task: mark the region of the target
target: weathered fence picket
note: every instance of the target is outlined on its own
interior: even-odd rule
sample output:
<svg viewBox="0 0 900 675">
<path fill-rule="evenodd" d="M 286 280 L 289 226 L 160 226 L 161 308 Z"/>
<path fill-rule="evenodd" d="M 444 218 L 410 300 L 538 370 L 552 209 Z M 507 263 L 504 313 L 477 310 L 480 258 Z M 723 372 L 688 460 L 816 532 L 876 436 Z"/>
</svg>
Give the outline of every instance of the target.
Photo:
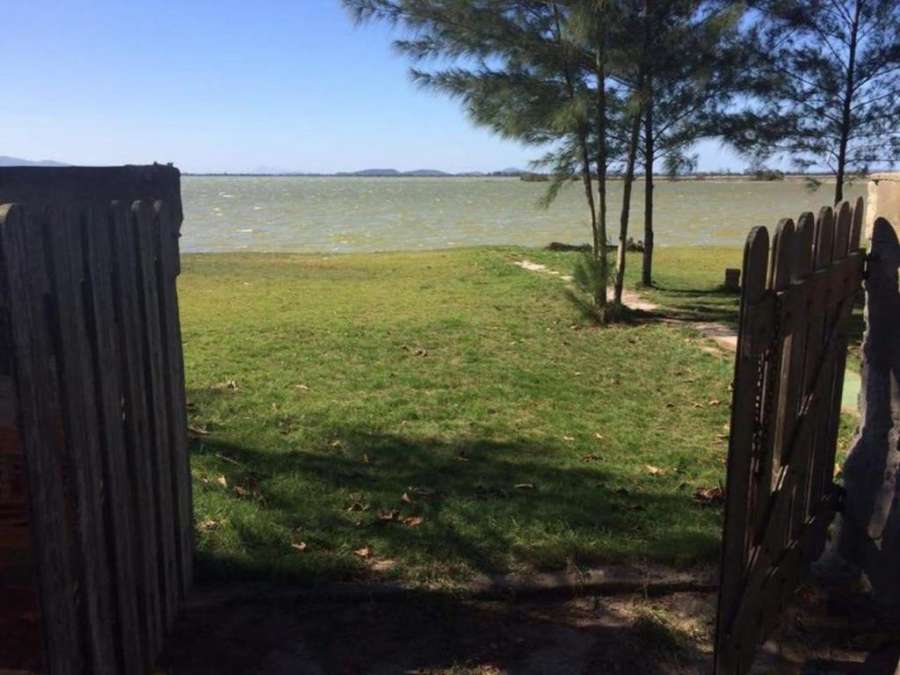
<svg viewBox="0 0 900 675">
<path fill-rule="evenodd" d="M 758 642 L 769 629 L 806 568 L 821 552 L 840 496 L 832 481 L 850 316 L 862 280 L 864 253 L 859 248 L 863 208 L 861 198 L 853 208 L 843 202 L 836 211 L 824 207 L 817 218 L 806 212 L 796 222 L 785 219 L 778 224 L 770 249 L 767 229 L 754 227 L 748 238 L 744 254 L 740 328 L 736 358 L 726 494 L 726 506 L 716 644 L 716 668 L 718 673 L 739 674 L 749 671 Z"/>
<path fill-rule="evenodd" d="M 0 206 L 0 346 L 4 347 L 0 376 L 10 382 L 14 413 L 4 429 L 4 452 L 22 464 L 43 638 L 43 668 L 50 673 L 148 673 L 192 581 L 192 511 L 187 446 L 183 368 L 175 284 L 178 271 L 178 239 L 181 217 L 177 170 L 155 166 L 108 170 L 53 170 L 50 177 L 60 178 L 58 191 L 44 173 L 17 186 L 18 174 L 0 174 L 0 200 L 17 202 Z"/>
</svg>

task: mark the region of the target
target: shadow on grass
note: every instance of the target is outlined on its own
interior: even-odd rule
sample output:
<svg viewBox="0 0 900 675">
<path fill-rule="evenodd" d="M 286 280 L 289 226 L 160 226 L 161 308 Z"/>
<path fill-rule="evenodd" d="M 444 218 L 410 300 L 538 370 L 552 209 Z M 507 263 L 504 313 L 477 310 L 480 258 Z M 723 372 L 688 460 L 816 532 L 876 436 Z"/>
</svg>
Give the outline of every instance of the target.
<svg viewBox="0 0 900 675">
<path fill-rule="evenodd" d="M 320 447 L 280 451 L 241 447 L 206 439 L 194 445 L 193 456 L 209 470 L 227 476 L 228 491 L 212 482 L 198 489 L 210 491 L 224 511 L 249 500 L 255 515 L 233 525 L 237 545 L 202 547 L 197 560 L 202 580 L 247 578 L 301 583 L 384 577 L 383 570 L 373 574 L 372 563 L 352 554 L 355 547 L 371 544 L 376 556 L 439 577 L 457 577 L 473 571 L 488 574 L 510 572 L 511 562 L 520 568 L 545 571 L 640 558 L 685 565 L 714 559 L 717 554 L 717 517 L 694 504 L 689 489 L 666 494 L 652 489 L 652 480 L 626 487 L 603 466 L 602 457 L 573 458 L 570 450 L 521 441 L 499 442 L 481 439 L 440 440 L 341 428 L 325 435 Z M 301 556 L 290 549 L 289 532 L 297 532 L 309 548 Z M 419 517 L 423 520 L 412 527 L 402 519 Z M 703 517 L 708 527 L 697 527 Z"/>
<path fill-rule="evenodd" d="M 653 300 L 662 306 L 658 316 L 685 321 L 698 322 L 712 322 L 721 323 L 735 329 L 738 325 L 740 304 L 740 294 L 721 288 L 700 288 L 694 289 L 674 288 L 658 285 L 653 288 L 656 294 Z"/>
<path fill-rule="evenodd" d="M 713 322 L 722 324 L 736 331 L 739 327 L 740 295 L 721 287 L 716 289 L 703 288 L 689 289 L 654 286 L 657 296 L 653 299 L 661 305 L 661 310 L 654 315 L 658 318 L 666 318 L 694 322 Z M 859 368 L 858 348 L 861 344 L 865 328 L 864 313 L 864 297 L 861 292 L 855 300 L 848 328 L 848 335 L 851 354 L 849 363 L 854 370 Z"/>
</svg>

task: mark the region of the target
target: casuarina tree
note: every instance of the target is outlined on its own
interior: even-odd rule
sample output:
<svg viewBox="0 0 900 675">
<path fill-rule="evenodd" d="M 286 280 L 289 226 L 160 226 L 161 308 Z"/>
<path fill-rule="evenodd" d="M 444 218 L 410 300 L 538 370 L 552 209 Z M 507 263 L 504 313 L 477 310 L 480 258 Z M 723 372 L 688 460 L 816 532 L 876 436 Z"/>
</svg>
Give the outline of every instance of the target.
<svg viewBox="0 0 900 675">
<path fill-rule="evenodd" d="M 834 203 L 842 201 L 847 177 L 881 167 L 892 166 L 900 157 L 900 4 L 895 0 L 764 0 L 752 4 L 757 17 L 749 33 L 755 57 L 747 63 L 751 75 L 746 88 L 753 98 L 747 110 L 733 118 L 728 137 L 740 148 L 753 152 L 788 153 L 800 168 L 825 167 L 836 177 Z"/>
<path fill-rule="evenodd" d="M 744 12 L 744 4 L 720 0 L 648 0 L 644 16 L 646 40 L 646 98 L 644 105 L 641 151 L 644 173 L 644 246 L 642 266 L 642 284 L 651 286 L 654 243 L 654 165 L 662 158 L 669 175 L 692 168 L 688 151 L 699 138 L 718 134 L 717 123 L 732 105 L 741 65 L 737 28 Z"/>
<path fill-rule="evenodd" d="M 394 24 L 407 34 L 394 45 L 416 64 L 411 73 L 418 84 L 460 99 L 472 120 L 507 138 L 549 149 L 535 164 L 549 168 L 552 176 L 543 203 L 548 205 L 573 177 L 582 183 L 592 231 L 591 259 L 584 262 L 576 279 L 586 277 L 593 279 L 585 288 L 591 292 L 595 318 L 606 321 L 606 229 L 605 172 L 610 160 L 603 123 L 607 105 L 603 68 L 605 53 L 603 44 L 594 41 L 600 31 L 574 22 L 572 17 L 597 16 L 604 4 L 595 0 L 569 1 L 517 0 L 343 0 L 358 21 L 381 20 Z M 594 179 L 601 185 L 595 200 Z M 428 69 L 423 66 L 437 62 L 441 65 Z"/>
</svg>

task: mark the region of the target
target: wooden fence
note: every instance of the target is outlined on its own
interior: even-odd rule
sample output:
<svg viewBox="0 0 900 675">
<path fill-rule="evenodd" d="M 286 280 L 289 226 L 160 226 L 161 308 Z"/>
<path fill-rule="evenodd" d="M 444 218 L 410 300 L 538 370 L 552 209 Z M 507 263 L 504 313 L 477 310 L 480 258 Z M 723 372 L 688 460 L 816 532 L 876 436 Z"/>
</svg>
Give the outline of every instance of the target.
<svg viewBox="0 0 900 675">
<path fill-rule="evenodd" d="M 0 349 L 0 382 L 6 382 L 12 412 L 0 434 L 8 465 L 18 453 L 25 485 L 15 489 L 26 498 L 43 645 L 43 668 L 53 674 L 149 673 L 192 578 L 192 508 L 187 446 L 183 368 L 176 288 L 179 265 L 178 240 L 181 216 L 177 171 L 166 166 L 152 169 L 176 187 L 166 190 L 169 200 L 130 200 L 144 190 L 139 181 L 120 191 L 125 201 L 95 198 L 110 193 L 108 182 L 85 199 L 68 201 L 85 195 L 78 187 L 85 170 L 63 170 L 64 183 L 51 199 L 34 197 L 21 189 L 28 202 L 0 206 Z M 103 175 L 88 173 L 88 184 Z M 0 200 L 6 186 L 0 175 Z M 127 181 L 138 168 L 125 170 Z"/>
<path fill-rule="evenodd" d="M 740 327 L 736 359 L 727 482 L 725 522 L 716 643 L 716 672 L 738 675 L 749 671 L 756 648 L 810 563 L 820 555 L 841 494 L 832 483 L 851 311 L 861 287 L 865 254 L 859 248 L 864 206 L 860 198 L 853 209 L 846 201 L 835 209 L 823 208 L 817 217 L 805 212 L 795 223 L 789 219 L 779 222 L 770 246 L 769 233 L 762 226 L 751 231 L 744 250 Z"/>
</svg>

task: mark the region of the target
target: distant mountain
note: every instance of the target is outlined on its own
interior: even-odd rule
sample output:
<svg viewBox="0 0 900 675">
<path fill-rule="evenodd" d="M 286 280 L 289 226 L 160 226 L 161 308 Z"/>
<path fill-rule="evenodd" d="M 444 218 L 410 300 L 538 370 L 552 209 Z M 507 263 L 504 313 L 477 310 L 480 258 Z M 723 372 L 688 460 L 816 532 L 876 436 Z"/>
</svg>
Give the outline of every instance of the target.
<svg viewBox="0 0 900 675">
<path fill-rule="evenodd" d="M 352 172 L 340 172 L 335 175 L 342 176 L 384 177 L 448 177 L 454 175 L 443 171 L 430 169 L 424 169 L 409 171 L 399 171 L 395 169 L 385 168 L 375 168 Z"/>
<path fill-rule="evenodd" d="M 67 164 L 51 160 L 39 160 L 37 161 L 7 156 L 0 156 L 0 167 L 29 166 L 56 167 L 70 166 Z"/>
<path fill-rule="evenodd" d="M 501 171 L 484 172 L 478 171 L 470 171 L 455 173 L 432 169 L 423 169 L 408 171 L 401 171 L 391 168 L 373 168 L 350 172 L 320 173 L 281 170 L 273 167 L 261 166 L 252 171 L 246 172 L 183 172 L 183 175 L 236 176 L 288 176 L 311 177 L 429 177 L 442 178 L 465 177 L 519 177 L 525 175 L 533 176 L 534 174 L 514 168 L 508 168 Z"/>
<path fill-rule="evenodd" d="M 426 169 L 421 169 L 402 173 L 402 175 L 414 176 L 431 177 L 444 177 L 454 175 L 447 172 L 442 171 L 438 170 Z"/>
<path fill-rule="evenodd" d="M 390 169 L 375 168 L 371 169 L 367 169 L 353 172 L 340 172 L 335 175 L 342 176 L 364 176 L 375 177 L 400 176 L 402 173 L 395 169 Z"/>
</svg>

